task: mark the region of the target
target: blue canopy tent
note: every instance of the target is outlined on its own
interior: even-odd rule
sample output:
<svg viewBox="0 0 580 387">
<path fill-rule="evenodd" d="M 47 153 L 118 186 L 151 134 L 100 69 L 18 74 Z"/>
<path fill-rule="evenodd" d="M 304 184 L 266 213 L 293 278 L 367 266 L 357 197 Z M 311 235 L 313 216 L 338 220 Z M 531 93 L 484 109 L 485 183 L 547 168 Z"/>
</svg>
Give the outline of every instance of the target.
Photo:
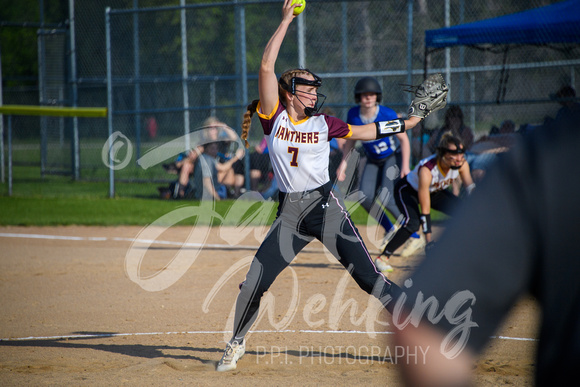
<svg viewBox="0 0 580 387">
<path fill-rule="evenodd" d="M 512 14 L 455 26 L 425 31 L 425 47 L 430 48 L 442 48 L 460 45 L 490 45 L 513 44 L 537 44 L 566 43 L 580 43 L 580 0 L 570 0 L 550 5 Z"/>
<path fill-rule="evenodd" d="M 557 3 L 516 13 L 450 27 L 425 31 L 425 45 L 424 74 L 426 78 L 429 56 L 432 53 L 443 48 L 463 45 L 490 50 L 493 46 L 497 50 L 504 53 L 504 68 L 509 47 L 515 45 L 531 45 L 580 44 L 580 0 L 568 0 Z M 500 89 L 506 87 L 501 83 L 507 80 L 507 76 L 502 76 L 500 82 Z M 498 91 L 498 104 L 500 99 Z M 498 46 L 503 49 L 498 50 Z"/>
<path fill-rule="evenodd" d="M 427 77 L 429 58 L 430 54 L 445 48 L 457 46 L 467 46 L 479 49 L 499 52 L 504 54 L 503 61 L 503 67 L 500 77 L 496 103 L 502 103 L 505 95 L 508 76 L 506 64 L 508 51 L 510 47 L 525 45 L 538 45 L 551 47 L 562 50 L 568 49 L 571 45 L 577 48 L 580 43 L 580 0 L 565 0 L 557 3 L 520 12 L 483 20 L 437 29 L 425 30 L 424 78 Z"/>
</svg>

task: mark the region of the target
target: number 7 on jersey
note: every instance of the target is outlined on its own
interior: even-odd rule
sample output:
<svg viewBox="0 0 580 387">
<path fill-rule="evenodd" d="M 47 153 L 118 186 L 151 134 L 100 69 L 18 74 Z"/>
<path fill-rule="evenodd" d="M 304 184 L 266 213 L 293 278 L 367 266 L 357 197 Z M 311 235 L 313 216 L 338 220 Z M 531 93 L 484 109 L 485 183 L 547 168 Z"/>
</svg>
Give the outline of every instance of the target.
<svg viewBox="0 0 580 387">
<path fill-rule="evenodd" d="M 297 167 L 298 165 L 297 160 L 299 148 L 295 147 L 288 147 L 288 153 L 292 154 L 292 158 L 290 162 L 290 165 L 293 167 Z"/>
</svg>

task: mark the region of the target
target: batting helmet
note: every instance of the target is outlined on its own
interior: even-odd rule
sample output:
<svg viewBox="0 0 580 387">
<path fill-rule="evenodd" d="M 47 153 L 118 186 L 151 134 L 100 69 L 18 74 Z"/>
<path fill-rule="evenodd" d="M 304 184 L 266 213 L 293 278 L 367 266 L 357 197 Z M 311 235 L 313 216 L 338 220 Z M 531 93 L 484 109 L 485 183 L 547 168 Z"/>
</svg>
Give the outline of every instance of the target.
<svg viewBox="0 0 580 387">
<path fill-rule="evenodd" d="M 363 77 L 356 83 L 354 91 L 354 95 L 356 103 L 360 103 L 360 94 L 365 93 L 377 93 L 377 102 L 380 103 L 382 96 L 382 90 L 380 85 L 376 79 L 372 77 Z"/>
</svg>

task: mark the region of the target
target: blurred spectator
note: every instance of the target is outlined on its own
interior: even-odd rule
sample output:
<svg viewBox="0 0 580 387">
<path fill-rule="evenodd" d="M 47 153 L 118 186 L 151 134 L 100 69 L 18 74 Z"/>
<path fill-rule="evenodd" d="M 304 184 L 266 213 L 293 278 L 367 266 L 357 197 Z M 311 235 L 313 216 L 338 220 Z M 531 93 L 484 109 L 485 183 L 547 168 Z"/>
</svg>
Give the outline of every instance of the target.
<svg viewBox="0 0 580 387">
<path fill-rule="evenodd" d="M 501 153 L 506 151 L 513 146 L 519 137 L 519 135 L 516 131 L 516 124 L 511 120 L 507 119 L 502 122 L 499 128 L 494 125 L 490 130 L 489 135 L 485 135 L 479 138 L 473 145 L 470 151 L 477 154 L 484 153 Z"/>
<path fill-rule="evenodd" d="M 236 175 L 233 165 L 244 157 L 244 149 L 238 149 L 233 156 L 229 151 L 237 139 L 237 134 L 224 123 L 215 117 L 211 116 L 205 120 L 202 129 L 204 132 L 204 153 L 208 156 L 204 160 L 211 165 L 215 165 L 217 175 L 214 180 L 213 173 L 211 178 L 217 198 L 212 192 L 212 196 L 217 199 L 224 199 L 234 195 L 244 186 L 244 175 Z M 204 177 L 203 182 L 204 191 L 207 190 L 211 193 L 209 189 L 207 172 L 213 171 L 213 166 L 209 170 L 201 171 Z M 199 174 L 194 186 L 194 199 L 200 199 L 201 195 L 200 191 L 201 187 L 195 185 L 200 183 Z"/>
<path fill-rule="evenodd" d="M 243 174 L 236 174 L 233 165 L 243 159 L 245 153 L 243 149 L 238 149 L 234 155 L 227 158 L 222 157 L 222 153 L 216 152 L 216 156 L 218 160 L 217 168 L 218 176 L 218 182 L 226 188 L 226 196 L 222 198 L 233 197 L 237 197 L 244 185 L 245 177 Z"/>
<path fill-rule="evenodd" d="M 224 123 L 215 117 L 210 115 L 203 123 L 203 126 L 199 129 L 203 132 L 204 142 L 218 142 L 218 156 L 222 159 L 228 160 L 232 155 L 231 149 L 238 138 L 236 133 Z"/>
<path fill-rule="evenodd" d="M 158 129 L 158 124 L 155 117 L 151 116 L 146 118 L 145 122 L 145 126 L 150 139 L 152 139 L 156 138 L 157 133 Z"/>
<path fill-rule="evenodd" d="M 506 135 L 512 134 L 516 132 L 516 128 L 515 123 L 511 120 L 507 119 L 509 120 L 504 120 L 500 126 L 497 135 Z M 490 135 L 496 135 L 496 133 L 494 133 Z"/>
<path fill-rule="evenodd" d="M 580 103 L 576 99 L 576 93 L 573 87 L 568 85 L 561 88 L 553 97 L 553 99 L 557 100 L 561 106 L 556 115 L 555 120 L 561 125 L 574 124 L 578 123 L 573 121 L 580 111 Z"/>
<path fill-rule="evenodd" d="M 503 121 L 498 129 L 495 125 L 490 131 L 489 135 L 480 137 L 466 154 L 466 158 L 471 168 L 472 175 L 475 182 L 479 182 L 485 175 L 486 171 L 499 154 L 507 151 L 514 146 L 521 136 L 519 133 L 516 133 L 516 126 L 514 122 L 508 119 Z"/>
<path fill-rule="evenodd" d="M 213 165 L 216 160 L 214 190 L 222 199 L 226 197 L 238 187 L 242 187 L 244 182 L 243 176 L 236 176 L 232 165 L 239 160 L 244 151 L 240 149 L 233 156 L 228 154 L 228 150 L 237 139 L 236 133 L 224 123 L 215 117 L 208 117 L 201 128 L 203 145 L 199 145 L 196 149 L 181 153 L 173 163 L 163 164 L 164 169 L 169 173 L 178 174 L 178 180 L 170 184 L 169 190 L 163 187 L 159 188 L 162 197 L 177 199 L 194 198 L 199 199 L 203 190 L 203 181 L 206 189 L 214 197 L 212 190 L 209 190 L 208 180 L 204 182 L 198 175 L 198 186 L 192 185 L 191 180 L 199 163 L 199 156 L 209 149 L 211 153 L 209 156 L 211 160 L 205 159 L 210 167 L 201 175 L 213 175 Z M 208 147 L 209 144 L 215 144 L 215 146 Z"/>
<path fill-rule="evenodd" d="M 174 163 L 162 165 L 170 173 L 175 173 L 179 175 L 177 182 L 173 183 L 170 188 L 171 190 L 172 198 L 177 199 L 181 199 L 189 197 L 192 191 L 190 179 L 193 174 L 195 165 L 200 154 L 203 150 L 203 146 L 199 146 L 197 149 L 193 149 L 187 152 L 184 152 L 179 155 Z"/>
<path fill-rule="evenodd" d="M 227 189 L 233 187 L 235 180 L 232 164 L 244 157 L 244 150 L 241 148 L 237 150 L 235 155 L 226 161 L 220 161 L 219 154 L 219 144 L 216 142 L 209 142 L 204 147 L 204 151 L 198 159 L 193 173 L 192 198 L 196 200 L 211 200 L 209 199 L 219 200 L 228 198 L 229 193 Z"/>
<path fill-rule="evenodd" d="M 470 149 L 474 142 L 475 137 L 472 128 L 468 127 L 464 122 L 464 117 L 462 109 L 457 105 L 450 105 L 445 113 L 443 126 L 439 130 L 434 131 L 427 145 L 431 154 L 436 152 L 437 147 L 443 134 L 446 132 L 451 131 L 454 136 L 459 138 L 464 145 L 466 150 Z"/>
<path fill-rule="evenodd" d="M 424 122 L 422 122 L 411 130 L 411 134 L 412 138 L 411 145 L 411 153 L 414 160 L 420 160 L 426 157 L 431 154 L 431 152 L 427 144 L 428 144 L 431 137 L 433 131 L 429 130 L 424 127 Z"/>
<path fill-rule="evenodd" d="M 253 150 L 249 155 L 250 175 L 250 189 L 253 191 L 259 192 L 265 189 L 261 189 L 260 184 L 268 186 L 270 185 L 269 173 L 271 170 L 271 166 L 268 151 L 266 138 L 264 137 L 253 149 Z M 242 183 L 245 181 L 245 160 L 241 159 L 233 164 L 234 173 Z M 235 197 L 237 197 L 243 192 L 243 187 L 236 185 Z"/>
<path fill-rule="evenodd" d="M 528 135 L 541 128 L 544 128 L 550 130 L 557 130 L 561 126 L 574 125 L 578 123 L 574 121 L 578 116 L 580 112 L 580 103 L 577 101 L 575 89 L 571 86 L 567 85 L 562 87 L 555 93 L 550 94 L 550 99 L 558 102 L 561 106 L 556 113 L 555 118 L 551 116 L 546 116 L 542 124 L 526 124 L 520 126 L 519 132 L 524 135 Z"/>
</svg>

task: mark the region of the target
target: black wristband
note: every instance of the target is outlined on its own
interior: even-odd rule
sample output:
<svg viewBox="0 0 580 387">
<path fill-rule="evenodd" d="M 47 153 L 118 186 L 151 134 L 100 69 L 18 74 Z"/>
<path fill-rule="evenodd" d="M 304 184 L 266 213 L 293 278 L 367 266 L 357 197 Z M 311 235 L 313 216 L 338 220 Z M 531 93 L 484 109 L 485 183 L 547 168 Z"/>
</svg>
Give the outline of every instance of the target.
<svg viewBox="0 0 580 387">
<path fill-rule="evenodd" d="M 376 137 L 377 139 L 386 137 L 394 135 L 399 133 L 403 133 L 405 130 L 405 123 L 403 119 L 397 119 L 390 121 L 381 121 L 375 123 L 376 127 Z"/>
<path fill-rule="evenodd" d="M 422 228 L 424 234 L 431 233 L 431 219 L 430 214 L 422 214 L 420 217 Z"/>
</svg>

